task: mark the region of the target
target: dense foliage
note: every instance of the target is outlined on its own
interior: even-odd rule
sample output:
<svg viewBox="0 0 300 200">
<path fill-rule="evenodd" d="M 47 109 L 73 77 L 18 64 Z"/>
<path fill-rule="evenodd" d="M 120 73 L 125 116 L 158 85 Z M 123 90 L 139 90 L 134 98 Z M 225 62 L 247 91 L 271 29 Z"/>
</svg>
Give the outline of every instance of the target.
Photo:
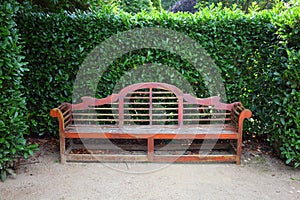
<svg viewBox="0 0 300 200">
<path fill-rule="evenodd" d="M 253 9 L 254 9 L 257 11 L 263 10 L 270 9 L 274 6 L 280 1 L 276 0 L 229 0 L 225 1 L 219 0 L 197 0 L 197 7 L 198 7 L 200 11 L 201 9 L 202 8 L 206 6 L 211 6 L 212 4 L 216 5 L 221 3 L 223 8 L 227 7 L 228 8 L 232 8 L 236 7 L 242 10 L 246 13 L 247 13 Z"/>
<path fill-rule="evenodd" d="M 23 135 L 28 134 L 26 103 L 25 99 L 20 90 L 23 88 L 22 81 L 22 74 L 27 70 L 24 66 L 23 56 L 20 55 L 22 48 L 21 44 L 19 42 L 19 35 L 16 28 L 16 24 L 13 19 L 18 8 L 18 6 L 15 2 L 9 1 L 4 1 L 0 6 L 1 11 L 0 26 L 0 44 L 0 91 L 1 95 L 0 104 L 0 168 L 1 181 L 5 181 L 7 173 L 15 160 L 19 156 L 23 156 L 27 158 L 29 154 L 33 154 L 32 150 L 35 149 L 35 145 L 27 145 Z"/>
<path fill-rule="evenodd" d="M 180 0 L 176 2 L 174 6 L 173 6 L 169 9 L 170 11 L 175 13 L 178 12 L 185 12 L 194 13 L 198 11 L 198 9 L 196 7 L 197 1 L 195 0 Z"/>
<path fill-rule="evenodd" d="M 277 115 L 271 115 L 272 121 L 273 122 L 270 137 L 273 142 L 280 150 L 282 156 L 287 159 L 286 162 L 295 164 L 295 166 L 300 166 L 300 37 L 299 33 L 300 23 L 300 9 L 298 5 L 296 7 L 285 11 L 276 16 L 273 22 L 278 29 L 279 41 L 285 48 L 287 56 L 280 58 L 281 62 L 281 67 L 278 71 L 273 71 L 273 82 L 276 82 L 277 89 L 274 93 L 273 98 L 273 102 L 277 105 L 273 108 Z"/>
<path fill-rule="evenodd" d="M 257 11 L 269 9 L 273 8 L 278 2 L 278 0 L 229 0 L 225 1 L 221 0 L 178 0 L 177 2 L 172 4 L 167 10 L 169 10 L 172 12 L 180 12 L 178 11 L 194 13 L 201 10 L 206 7 L 210 7 L 212 6 L 219 5 L 223 8 L 228 8 L 233 9 L 238 8 L 246 13 L 250 12 L 251 10 L 255 10 Z M 168 1 L 163 2 L 163 5 L 167 5 L 171 4 L 172 0 Z M 294 2 L 292 1 L 294 0 L 290 1 L 288 2 Z"/>
<path fill-rule="evenodd" d="M 199 42 L 214 60 L 224 80 L 228 102 L 241 101 L 254 112 L 252 123 L 247 122 L 246 132 L 267 136 L 271 142 L 281 150 L 281 154 L 289 163 L 300 164 L 299 113 L 299 46 L 299 36 L 298 32 L 300 7 L 285 9 L 282 4 L 272 10 L 259 12 L 251 11 L 248 15 L 237 9 L 233 10 L 225 9 L 220 5 L 216 7 L 205 8 L 200 12 L 193 15 L 185 13 L 170 14 L 165 12 L 139 13 L 133 16 L 123 12 L 115 13 L 109 10 L 103 10 L 99 13 L 89 13 L 79 12 L 71 14 L 63 13 L 56 14 L 26 13 L 20 13 L 17 19 L 17 23 L 22 35 L 22 40 L 25 46 L 24 51 L 29 70 L 25 72 L 23 80 L 25 87 L 24 93 L 28 99 L 28 117 L 31 132 L 38 134 L 52 134 L 57 132 L 56 122 L 50 119 L 49 110 L 62 102 L 71 101 L 74 80 L 80 66 L 88 54 L 98 45 L 115 34 L 136 28 L 147 27 L 159 27 L 181 32 Z M 116 83 L 126 71 L 134 70 L 137 66 L 149 63 L 157 63 L 172 67 L 190 83 L 199 97 L 208 96 L 209 92 L 203 82 L 203 78 L 188 61 L 171 52 L 157 49 L 140 49 L 125 54 L 114 61 L 99 80 L 97 97 L 105 97 L 112 92 Z"/>
<path fill-rule="evenodd" d="M 178 1 L 176 0 L 163 0 L 161 1 L 162 7 L 164 10 L 168 10 Z"/>
<path fill-rule="evenodd" d="M 63 0 L 59 1 L 55 0 L 16 0 L 24 6 L 29 7 L 33 10 L 37 12 L 56 13 L 64 12 L 65 11 L 70 12 L 74 12 L 78 10 L 85 11 L 89 11 L 93 10 L 98 11 L 106 8 L 104 7 L 109 7 L 123 10 L 130 13 L 135 13 L 143 11 L 141 10 L 150 11 L 154 9 L 161 12 L 162 7 L 161 0 Z"/>
<path fill-rule="evenodd" d="M 64 10 L 68 11 L 73 12 L 76 10 L 88 10 L 89 6 L 90 6 L 90 2 L 86 0 L 40 0 L 17 0 L 18 2 L 24 6 L 31 6 L 34 10 L 42 12 L 60 12 Z M 92 1 L 92 3 L 95 3 L 95 1 Z"/>
<path fill-rule="evenodd" d="M 152 4 L 152 5 L 156 10 L 161 11 L 162 9 L 162 4 L 161 0 L 151 0 Z"/>
<path fill-rule="evenodd" d="M 148 11 L 152 11 L 153 9 L 152 2 L 149 0 L 121 0 L 120 8 L 126 12 L 133 13 L 137 13 L 143 11 L 143 10 Z"/>
</svg>

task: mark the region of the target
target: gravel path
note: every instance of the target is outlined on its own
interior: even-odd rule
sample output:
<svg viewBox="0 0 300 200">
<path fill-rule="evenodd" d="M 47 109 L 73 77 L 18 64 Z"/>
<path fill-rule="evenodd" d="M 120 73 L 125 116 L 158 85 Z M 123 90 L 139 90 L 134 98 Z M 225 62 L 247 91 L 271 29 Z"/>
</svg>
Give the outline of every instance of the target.
<svg viewBox="0 0 300 200">
<path fill-rule="evenodd" d="M 104 200 L 111 199 L 115 200 L 124 199 L 141 199 L 145 200 L 156 199 L 176 200 L 183 199 L 196 199 L 215 200 L 220 199 L 224 200 L 245 199 L 300 200 L 300 179 L 300 171 L 286 166 L 280 161 L 266 155 L 262 155 L 258 157 L 251 157 L 248 152 L 244 152 L 242 165 L 238 166 L 234 164 L 175 164 L 137 163 L 69 163 L 63 166 L 57 162 L 58 158 L 58 151 L 43 151 L 39 157 L 37 163 L 24 165 L 19 169 L 19 173 L 16 179 L 8 178 L 5 183 L 0 183 L 0 200 L 16 200 L 20 199 L 24 200 L 45 199 L 66 199 L 71 200 L 78 199 L 97 199 Z"/>
</svg>

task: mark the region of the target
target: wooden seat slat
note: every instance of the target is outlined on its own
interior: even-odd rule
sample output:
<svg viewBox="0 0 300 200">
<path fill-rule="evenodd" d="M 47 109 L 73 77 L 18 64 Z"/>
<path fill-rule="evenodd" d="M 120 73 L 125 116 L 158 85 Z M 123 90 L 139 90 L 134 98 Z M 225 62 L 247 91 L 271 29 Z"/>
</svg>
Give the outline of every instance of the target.
<svg viewBox="0 0 300 200">
<path fill-rule="evenodd" d="M 157 122 L 176 122 L 179 120 L 175 119 L 151 119 L 153 120 L 147 119 L 125 119 L 122 121 L 127 122 L 151 122 L 149 121 Z"/>
<path fill-rule="evenodd" d="M 64 111 L 63 114 L 64 117 L 68 117 L 70 114 L 71 109 L 70 111 L 70 109 L 66 109 L 65 113 Z M 67 115 L 68 116 L 66 116 L 66 115 Z"/>
<path fill-rule="evenodd" d="M 123 105 L 149 105 L 149 103 L 147 102 L 124 102 Z M 152 105 L 178 105 L 178 103 L 176 102 L 163 102 L 159 103 L 152 103 Z"/>
<path fill-rule="evenodd" d="M 65 125 L 68 126 L 70 123 L 71 125 L 72 119 L 73 118 L 70 118 L 65 121 Z"/>
<path fill-rule="evenodd" d="M 176 110 L 179 108 L 153 108 L 152 110 L 160 111 L 161 110 Z M 149 110 L 149 108 L 124 108 L 124 110 Z"/>
<path fill-rule="evenodd" d="M 115 107 L 107 108 L 101 108 L 95 107 L 93 108 L 91 107 L 86 110 L 97 110 L 95 111 L 99 110 L 97 111 L 106 110 L 119 110 L 119 109 Z"/>
<path fill-rule="evenodd" d="M 231 121 L 231 119 L 229 118 L 216 118 L 214 119 L 208 118 L 204 119 L 185 119 L 183 120 L 188 122 L 189 121 L 205 122 L 214 122 L 221 121 L 219 122 L 227 121 Z"/>
<path fill-rule="evenodd" d="M 182 120 L 185 122 L 193 121 L 198 122 L 213 122 L 222 121 L 220 122 L 227 121 L 231 121 L 231 119 L 229 118 L 219 118 L 213 119 L 209 118 L 205 119 L 191 119 L 190 118 Z M 119 121 L 118 118 L 108 119 L 89 118 L 88 118 L 73 118 L 73 121 L 85 121 L 87 122 L 92 121 L 96 122 L 97 121 Z M 152 121 L 159 121 L 163 122 L 178 121 L 178 119 L 158 119 L 152 118 Z M 124 118 L 124 121 L 150 121 L 150 119 L 128 119 Z"/>
<path fill-rule="evenodd" d="M 136 94 L 150 94 L 150 92 L 139 91 L 137 92 L 130 92 L 126 93 L 129 95 Z M 155 91 L 157 92 L 153 91 L 152 94 L 175 94 L 172 92 L 159 92 Z"/>
<path fill-rule="evenodd" d="M 98 113 L 73 113 L 73 116 L 116 116 L 119 114 L 109 113 L 104 113 L 106 114 Z"/>
<path fill-rule="evenodd" d="M 231 116 L 231 114 L 229 113 L 183 113 L 183 116 Z"/>
<path fill-rule="evenodd" d="M 167 116 L 165 117 L 170 116 L 178 116 L 178 114 L 177 113 L 167 114 L 164 113 L 160 114 L 152 114 L 152 116 Z"/>
<path fill-rule="evenodd" d="M 204 111 L 209 110 L 213 110 L 211 111 L 216 110 L 211 108 L 205 107 L 184 107 L 183 109 L 184 111 L 195 110 L 200 110 Z"/>
<path fill-rule="evenodd" d="M 126 99 L 131 100 L 135 100 L 142 99 L 145 100 L 143 99 L 148 100 L 151 98 L 149 97 L 142 97 L 130 96 L 128 97 L 124 97 L 125 100 L 128 100 Z M 160 99 L 167 100 L 165 99 L 172 100 L 177 99 L 177 97 L 165 97 L 161 96 L 163 97 L 152 97 L 153 100 L 162 100 Z"/>
<path fill-rule="evenodd" d="M 66 116 L 64 116 L 65 120 L 71 120 L 72 116 L 72 113 L 70 113 Z"/>
<path fill-rule="evenodd" d="M 176 125 L 167 127 L 157 126 L 124 126 L 121 128 L 117 126 L 112 126 L 108 127 L 99 125 L 87 126 L 81 125 L 83 126 L 71 125 L 66 130 L 66 132 L 70 132 L 87 133 L 121 133 L 132 134 L 136 133 L 145 134 L 173 134 L 179 132 L 181 133 L 179 134 L 185 134 L 189 133 L 190 134 L 194 133 L 217 134 L 225 133 L 230 134 L 237 134 L 237 133 L 236 129 L 229 125 L 216 127 L 212 126 L 201 126 L 201 125 L 190 127 L 192 126 L 181 126 L 183 127 L 175 126 Z"/>
</svg>

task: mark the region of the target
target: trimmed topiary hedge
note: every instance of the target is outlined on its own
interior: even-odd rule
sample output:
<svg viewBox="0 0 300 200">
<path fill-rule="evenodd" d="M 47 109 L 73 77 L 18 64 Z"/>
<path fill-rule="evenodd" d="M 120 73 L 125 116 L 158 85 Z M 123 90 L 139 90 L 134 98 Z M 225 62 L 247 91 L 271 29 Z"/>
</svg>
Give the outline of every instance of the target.
<svg viewBox="0 0 300 200">
<path fill-rule="evenodd" d="M 172 14 L 164 12 L 140 13 L 134 16 L 121 12 L 117 14 L 107 10 L 97 13 L 87 13 L 81 12 L 70 14 L 62 13 L 58 14 L 20 13 L 17 19 L 17 23 L 22 35 L 22 40 L 25 44 L 24 55 L 28 64 L 29 71 L 25 72 L 23 80 L 25 87 L 24 93 L 28 99 L 28 118 L 30 122 L 30 132 L 38 134 L 57 134 L 56 122 L 50 119 L 49 110 L 64 101 L 71 102 L 73 84 L 80 66 L 88 54 L 99 44 L 115 34 L 136 28 L 149 27 L 158 27 L 170 29 L 187 35 L 197 41 L 209 54 L 217 65 L 225 83 L 227 97 L 228 101 L 241 101 L 254 112 L 252 123 L 247 123 L 246 132 L 266 136 L 280 147 L 281 155 L 289 162 L 299 165 L 299 113 L 298 98 L 299 94 L 298 57 L 298 43 L 294 44 L 290 42 L 299 39 L 292 25 L 282 19 L 282 11 L 277 9 L 255 13 L 245 14 L 241 11 L 224 9 L 214 7 L 195 14 L 180 13 Z M 208 91 L 200 74 L 197 74 L 190 63 L 174 54 L 163 50 L 141 49 L 126 54 L 116 60 L 110 65 L 110 69 L 100 81 L 98 87 L 100 97 L 104 97 L 111 93 L 117 81 L 126 71 L 134 69 L 139 65 L 150 63 L 158 63 L 172 67 L 180 74 L 188 80 L 199 97 L 208 96 Z M 298 15 L 289 15 L 298 23 Z M 300 13 L 299 8 L 290 8 L 294 9 L 292 13 Z"/>
<path fill-rule="evenodd" d="M 13 163 L 18 156 L 23 156 L 27 158 L 28 154 L 32 154 L 36 146 L 26 144 L 26 141 L 23 136 L 28 133 L 26 102 L 24 95 L 22 95 L 21 90 L 23 88 L 22 81 L 22 74 L 27 70 L 25 67 L 24 58 L 21 54 L 22 47 L 19 41 L 19 35 L 14 18 L 16 12 L 18 8 L 18 4 L 13 1 L 3 1 L 0 6 L 1 11 L 0 26 L 1 27 L 0 34 L 0 43 L 1 41 L 0 50 L 0 91 L 1 95 L 0 104 L 0 180 L 5 181 L 8 172 L 12 173 L 9 168 L 13 167 Z"/>
</svg>

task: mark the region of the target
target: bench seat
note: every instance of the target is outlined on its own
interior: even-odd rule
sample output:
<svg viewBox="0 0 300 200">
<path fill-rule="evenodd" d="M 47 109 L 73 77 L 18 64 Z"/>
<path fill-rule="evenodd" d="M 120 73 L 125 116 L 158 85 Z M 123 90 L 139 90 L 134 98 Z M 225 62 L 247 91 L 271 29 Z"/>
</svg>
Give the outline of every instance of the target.
<svg viewBox="0 0 300 200">
<path fill-rule="evenodd" d="M 171 139 L 180 133 L 180 137 L 188 139 L 199 138 L 216 137 L 212 135 L 224 135 L 222 134 L 231 135 L 231 139 L 236 139 L 238 133 L 235 128 L 230 125 L 211 126 L 209 125 L 186 126 L 181 127 L 169 126 L 129 126 L 121 128 L 114 126 L 88 125 L 80 125 L 82 126 L 74 125 L 70 125 L 65 129 L 65 133 L 66 137 L 71 138 L 79 138 L 90 137 L 89 134 L 97 134 L 92 137 L 95 138 L 112 138 L 108 135 L 116 134 L 121 136 L 120 137 L 124 137 L 132 138 L 130 137 L 145 138 L 149 138 L 151 137 L 156 138 L 160 138 Z M 127 136 L 125 135 L 135 135 L 133 136 Z"/>
</svg>

